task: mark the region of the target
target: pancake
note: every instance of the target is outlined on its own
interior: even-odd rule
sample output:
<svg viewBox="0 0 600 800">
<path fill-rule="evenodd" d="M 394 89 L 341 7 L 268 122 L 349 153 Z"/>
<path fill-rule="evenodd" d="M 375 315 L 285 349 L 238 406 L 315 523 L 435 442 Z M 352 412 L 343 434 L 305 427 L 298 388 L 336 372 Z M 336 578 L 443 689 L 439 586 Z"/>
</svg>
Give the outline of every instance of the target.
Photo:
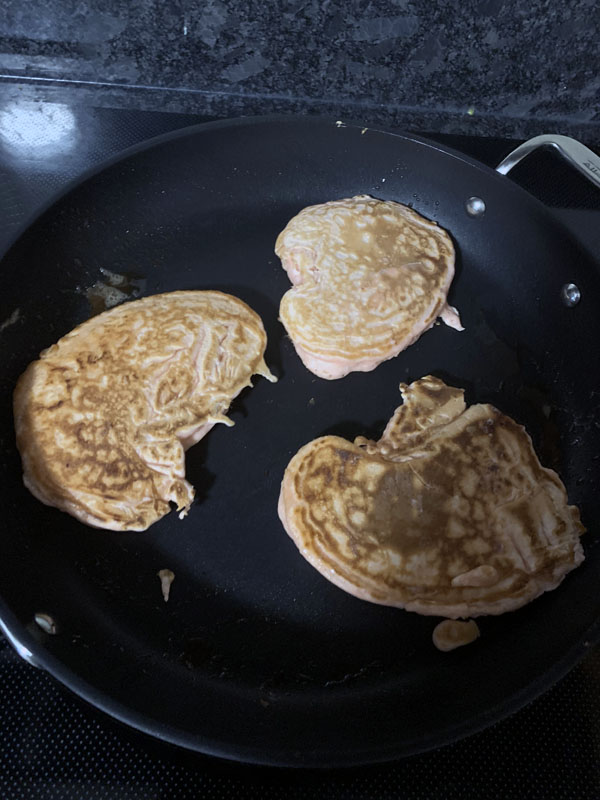
<svg viewBox="0 0 600 800">
<path fill-rule="evenodd" d="M 480 632 L 476 622 L 472 620 L 467 621 L 453 620 L 442 620 L 435 628 L 432 634 L 432 640 L 435 647 L 443 652 L 447 652 L 474 642 L 480 636 Z"/>
<path fill-rule="evenodd" d="M 41 501 L 69 513 L 88 525 L 115 530 L 143 530 L 168 513 L 172 502 L 184 517 L 193 501 L 194 489 L 186 479 L 184 451 L 202 438 L 216 423 L 233 424 L 225 415 L 232 399 L 258 374 L 275 381 L 264 362 L 266 335 L 260 317 L 239 299 L 217 291 L 181 291 L 148 297 L 118 306 L 83 323 L 45 351 L 22 373 L 14 393 L 14 414 L 17 443 L 22 459 L 25 486 Z"/>
<path fill-rule="evenodd" d="M 584 531 L 577 508 L 568 504 L 566 489 L 555 472 L 540 465 L 526 430 L 489 404 L 466 407 L 462 392 L 429 375 L 409 385 L 400 384 L 404 402 L 395 412 L 378 443 L 360 437 L 353 443 L 336 436 L 323 436 L 302 447 L 290 462 L 283 477 L 278 512 L 285 528 L 305 558 L 330 581 L 359 598 L 424 614 L 456 618 L 501 613 L 517 609 L 546 591 L 554 589 L 584 558 L 579 538 Z"/>
<path fill-rule="evenodd" d="M 278 237 L 275 251 L 294 286 L 281 298 L 280 317 L 304 365 L 317 376 L 328 379 L 340 378 L 353 371 L 370 371 L 383 361 L 392 358 L 418 339 L 440 317 L 449 326 L 463 331 L 458 312 L 447 304 L 447 294 L 454 275 L 455 254 L 450 236 L 436 224 L 404 205 L 362 195 L 306 208 L 291 220 Z"/>
</svg>

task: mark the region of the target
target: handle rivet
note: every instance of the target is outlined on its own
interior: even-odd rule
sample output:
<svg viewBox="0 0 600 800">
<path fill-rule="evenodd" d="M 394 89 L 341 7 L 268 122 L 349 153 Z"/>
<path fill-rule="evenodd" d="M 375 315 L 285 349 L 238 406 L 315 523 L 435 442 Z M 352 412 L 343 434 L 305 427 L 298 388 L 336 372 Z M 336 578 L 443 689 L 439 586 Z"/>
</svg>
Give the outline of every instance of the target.
<svg viewBox="0 0 600 800">
<path fill-rule="evenodd" d="M 573 307 L 577 305 L 581 299 L 581 293 L 577 285 L 573 283 L 568 283 L 563 286 L 561 292 L 561 298 L 564 304 L 568 307 Z"/>
<path fill-rule="evenodd" d="M 53 635 L 57 633 L 57 627 L 55 622 L 53 618 L 49 615 L 45 613 L 37 613 L 33 616 L 36 623 L 45 633 Z"/>
<path fill-rule="evenodd" d="M 466 210 L 469 215 L 473 217 L 478 217 L 482 216 L 485 212 L 486 208 L 485 203 L 481 198 L 475 196 L 471 196 L 467 201 L 465 205 Z"/>
</svg>

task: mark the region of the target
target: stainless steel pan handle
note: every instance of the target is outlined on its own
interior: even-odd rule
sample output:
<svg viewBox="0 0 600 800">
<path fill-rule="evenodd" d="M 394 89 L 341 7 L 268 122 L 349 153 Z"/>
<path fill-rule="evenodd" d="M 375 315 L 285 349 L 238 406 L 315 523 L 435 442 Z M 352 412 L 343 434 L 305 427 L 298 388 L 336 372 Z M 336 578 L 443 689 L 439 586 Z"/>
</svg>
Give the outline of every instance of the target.
<svg viewBox="0 0 600 800">
<path fill-rule="evenodd" d="M 548 134 L 535 137 L 520 145 L 498 164 L 495 170 L 506 176 L 513 167 L 529 154 L 541 147 L 550 146 L 559 152 L 566 160 L 595 185 L 600 189 L 600 158 L 591 150 L 573 138 L 561 135 Z"/>
</svg>

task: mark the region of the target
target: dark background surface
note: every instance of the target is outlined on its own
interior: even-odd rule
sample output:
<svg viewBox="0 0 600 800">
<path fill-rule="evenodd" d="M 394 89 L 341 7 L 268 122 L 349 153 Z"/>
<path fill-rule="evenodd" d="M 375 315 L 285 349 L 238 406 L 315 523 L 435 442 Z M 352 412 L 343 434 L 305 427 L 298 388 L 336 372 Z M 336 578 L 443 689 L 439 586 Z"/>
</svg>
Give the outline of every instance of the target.
<svg viewBox="0 0 600 800">
<path fill-rule="evenodd" d="M 390 765 L 334 772 L 296 771 L 243 767 L 176 751 L 126 729 L 83 705 L 44 674 L 24 664 L 4 642 L 0 647 L 0 795 L 4 798 L 115 798 L 255 797 L 394 798 L 531 797 L 597 798 L 600 793 L 600 651 L 596 648 L 551 691 L 508 719 L 461 742 Z M 0 242 L 5 245 L 27 216 L 61 186 L 89 166 L 137 141 L 203 119 L 193 116 L 106 109 L 78 101 L 31 105 L 27 99 L 14 105 L 10 116 L 4 116 L 0 125 L 0 208 L 4 214 Z M 593 252 L 598 252 L 600 194 L 550 155 L 540 154 L 519 169 L 516 178 L 552 207 Z M 435 136 L 494 165 L 516 142 L 495 139 Z"/>
<path fill-rule="evenodd" d="M 140 0 L 134 4 L 111 0 L 3 0 L 0 16 L 0 80 L 10 81 L 3 91 L 10 96 L 14 85 L 31 100 L 69 101 L 74 96 L 98 106 L 162 110 L 231 117 L 251 113 L 318 113 L 338 117 L 358 117 L 403 128 L 450 133 L 524 138 L 542 132 L 563 132 L 597 143 L 600 139 L 600 75 L 597 68 L 597 47 L 600 31 L 600 7 L 595 0 L 577 0 L 567 3 L 545 0 L 468 0 L 458 3 L 448 0 L 302 0 L 262 2 L 253 0 Z"/>
<path fill-rule="evenodd" d="M 492 165 L 508 153 L 518 139 L 552 131 L 574 135 L 598 150 L 600 139 L 600 77 L 597 66 L 600 13 L 596 0 L 576 0 L 568 5 L 538 0 L 526 4 L 504 0 L 456 3 L 439 0 L 374 0 L 345 3 L 327 0 L 241 4 L 235 0 L 141 0 L 133 5 L 110 0 L 30 0 L 3 0 L 0 17 L 0 246 L 2 250 L 26 219 L 54 193 L 87 168 L 145 138 L 211 118 L 270 113 L 315 113 L 428 134 Z M 82 704 L 46 675 L 21 662 L 4 640 L 0 640 L 0 798 L 144 798 L 333 798 L 600 798 L 600 652 L 597 647 L 553 689 L 507 720 L 461 742 L 390 765 L 335 772 L 304 772 L 244 767 L 176 751 L 132 732 Z M 540 154 L 513 172 L 514 178 L 539 197 L 597 254 L 600 248 L 600 195 L 551 154 Z"/>
</svg>

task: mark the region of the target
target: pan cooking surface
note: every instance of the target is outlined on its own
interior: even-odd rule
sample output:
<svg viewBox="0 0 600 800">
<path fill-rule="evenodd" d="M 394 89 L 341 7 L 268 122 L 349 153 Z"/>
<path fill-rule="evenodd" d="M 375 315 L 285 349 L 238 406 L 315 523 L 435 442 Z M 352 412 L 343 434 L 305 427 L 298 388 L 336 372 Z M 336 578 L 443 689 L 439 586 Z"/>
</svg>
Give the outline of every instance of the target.
<svg viewBox="0 0 600 800">
<path fill-rule="evenodd" d="M 482 727 L 519 706 L 558 678 L 583 651 L 598 613 L 597 497 L 600 402 L 598 390 L 600 325 L 595 309 L 600 293 L 598 267 L 540 205 L 508 180 L 457 155 L 418 140 L 316 120 L 282 119 L 209 125 L 170 135 L 113 163 L 64 195 L 30 227 L 3 260 L 0 323 L 19 309 L 17 320 L 0 332 L 3 360 L 0 426 L 3 527 L 0 548 L 2 615 L 52 673 L 96 705 L 154 735 L 205 752 L 261 763 L 332 765 L 377 761 L 432 747 Z M 279 486 L 287 461 L 303 443 L 326 433 L 377 438 L 400 400 L 398 385 L 431 373 L 465 389 L 468 402 L 490 402 L 528 427 L 543 463 L 558 470 L 586 525 L 586 561 L 556 590 L 516 613 L 479 620 L 482 636 L 476 644 L 445 655 L 434 650 L 430 634 L 438 621 L 356 600 L 324 580 L 298 553 L 276 517 Z M 232 404 L 233 430 L 219 426 L 187 454 L 187 473 L 199 496 L 185 521 L 172 514 L 142 534 L 92 530 L 37 502 L 23 487 L 10 410 L 12 385 L 30 360 L 91 313 L 86 290 L 108 273 L 125 274 L 148 294 L 179 289 L 220 289 L 240 297 L 262 316 L 269 338 L 266 361 L 281 381 L 273 386 L 260 378 Z M 448 300 L 460 310 L 464 334 L 437 325 L 408 350 L 371 372 L 327 383 L 305 370 L 277 318 L 279 299 L 290 284 L 273 251 L 276 235 L 303 206 L 360 193 L 407 203 L 451 232 L 458 250 L 457 274 Z M 579 286 L 583 301 L 573 310 L 561 304 L 561 287 L 571 281 Z M 45 636 L 30 622 L 39 611 L 53 615 L 59 632 Z M 175 572 L 169 603 L 164 603 L 157 572 L 165 568 Z M 484 216 L 470 217 L 464 204 L 472 196 L 485 199 Z"/>
</svg>

